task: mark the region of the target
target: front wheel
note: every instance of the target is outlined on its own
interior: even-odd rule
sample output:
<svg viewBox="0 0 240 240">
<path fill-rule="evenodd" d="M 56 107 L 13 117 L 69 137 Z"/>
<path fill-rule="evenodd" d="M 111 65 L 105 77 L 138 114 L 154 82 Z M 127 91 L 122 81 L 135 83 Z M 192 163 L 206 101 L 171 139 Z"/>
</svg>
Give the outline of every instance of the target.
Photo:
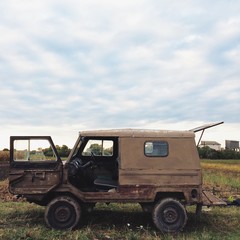
<svg viewBox="0 0 240 240">
<path fill-rule="evenodd" d="M 66 230 L 70 230 L 76 227 L 79 222 L 81 215 L 81 208 L 79 204 L 76 200 L 71 197 L 67 196 L 59 196 L 61 197 L 57 197 L 50 202 L 47 206 L 46 210 L 45 211 L 45 221 L 48 227 L 53 228 L 51 229 Z"/>
<path fill-rule="evenodd" d="M 184 207 L 180 202 L 176 200 L 171 198 L 166 198 L 168 199 L 164 199 L 156 204 L 153 210 L 152 215 L 153 221 L 156 226 L 161 232 L 166 233 L 171 233 L 178 232 L 182 230 L 186 224 L 187 220 L 187 216 L 186 211 Z"/>
</svg>

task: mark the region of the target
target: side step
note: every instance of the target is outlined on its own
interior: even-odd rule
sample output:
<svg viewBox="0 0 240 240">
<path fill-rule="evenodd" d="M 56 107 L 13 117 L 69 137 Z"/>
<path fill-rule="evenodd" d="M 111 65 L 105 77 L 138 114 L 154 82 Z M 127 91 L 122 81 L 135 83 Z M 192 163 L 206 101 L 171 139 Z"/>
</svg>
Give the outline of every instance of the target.
<svg viewBox="0 0 240 240">
<path fill-rule="evenodd" d="M 202 194 L 203 200 L 203 206 L 225 206 L 228 204 L 222 200 L 214 195 L 213 194 L 212 192 L 208 191 L 203 191 L 203 196 Z"/>
</svg>

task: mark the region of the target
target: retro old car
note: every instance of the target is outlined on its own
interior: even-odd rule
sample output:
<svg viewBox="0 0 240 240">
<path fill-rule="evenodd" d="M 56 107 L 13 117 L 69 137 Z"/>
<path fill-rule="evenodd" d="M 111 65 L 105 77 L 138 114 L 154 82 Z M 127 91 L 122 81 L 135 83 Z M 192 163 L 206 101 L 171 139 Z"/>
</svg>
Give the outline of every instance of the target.
<svg viewBox="0 0 240 240">
<path fill-rule="evenodd" d="M 65 163 L 61 160 L 50 136 L 10 136 L 10 164 L 9 189 L 12 194 L 24 197 L 27 201 L 46 206 L 45 215 L 45 221 L 48 227 L 55 229 L 72 229 L 77 227 L 82 215 L 83 211 L 92 209 L 96 203 L 101 202 L 105 203 L 120 202 L 138 203 L 142 206 L 143 210 L 151 213 L 153 222 L 161 232 L 176 232 L 183 229 L 187 221 L 186 205 L 196 205 L 199 212 L 202 205 L 222 204 L 221 200 L 202 190 L 202 176 L 199 157 L 195 142 L 195 132 L 219 124 L 217 123 L 186 131 L 146 130 L 130 129 L 87 131 L 80 132 L 78 139 Z"/>
</svg>

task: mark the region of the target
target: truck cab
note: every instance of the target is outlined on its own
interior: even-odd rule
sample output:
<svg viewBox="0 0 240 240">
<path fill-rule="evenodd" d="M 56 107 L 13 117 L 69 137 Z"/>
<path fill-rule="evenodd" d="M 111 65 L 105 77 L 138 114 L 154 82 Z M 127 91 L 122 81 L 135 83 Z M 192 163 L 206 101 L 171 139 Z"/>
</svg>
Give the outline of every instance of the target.
<svg viewBox="0 0 240 240">
<path fill-rule="evenodd" d="M 183 229 L 187 221 L 186 205 L 192 205 L 201 206 L 203 202 L 202 181 L 202 176 L 199 157 L 195 142 L 195 131 L 176 131 L 132 129 L 116 129 L 112 130 L 84 131 L 80 132 L 77 140 L 71 152 L 65 162 L 61 160 L 50 136 L 19 136 L 10 138 L 10 164 L 9 189 L 12 194 L 24 197 L 27 201 L 46 206 L 45 215 L 45 221 L 48 227 L 55 229 L 72 229 L 77 227 L 84 210 L 90 210 L 99 202 L 124 202 L 139 203 L 145 212 L 150 212 L 155 225 L 161 232 L 176 232 Z"/>
</svg>

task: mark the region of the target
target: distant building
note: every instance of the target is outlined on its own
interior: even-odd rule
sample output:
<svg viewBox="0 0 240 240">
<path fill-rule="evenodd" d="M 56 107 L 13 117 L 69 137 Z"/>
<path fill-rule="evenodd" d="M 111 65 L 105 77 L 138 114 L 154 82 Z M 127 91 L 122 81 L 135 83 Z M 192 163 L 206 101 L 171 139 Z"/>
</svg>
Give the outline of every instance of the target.
<svg viewBox="0 0 240 240">
<path fill-rule="evenodd" d="M 239 150 L 239 141 L 233 140 L 225 140 L 225 147 L 226 149 L 235 150 L 235 151 Z"/>
<path fill-rule="evenodd" d="M 203 147 L 207 146 L 211 148 L 212 149 L 219 151 L 221 150 L 221 144 L 215 141 L 201 141 L 201 145 L 200 143 L 199 147 Z"/>
</svg>

